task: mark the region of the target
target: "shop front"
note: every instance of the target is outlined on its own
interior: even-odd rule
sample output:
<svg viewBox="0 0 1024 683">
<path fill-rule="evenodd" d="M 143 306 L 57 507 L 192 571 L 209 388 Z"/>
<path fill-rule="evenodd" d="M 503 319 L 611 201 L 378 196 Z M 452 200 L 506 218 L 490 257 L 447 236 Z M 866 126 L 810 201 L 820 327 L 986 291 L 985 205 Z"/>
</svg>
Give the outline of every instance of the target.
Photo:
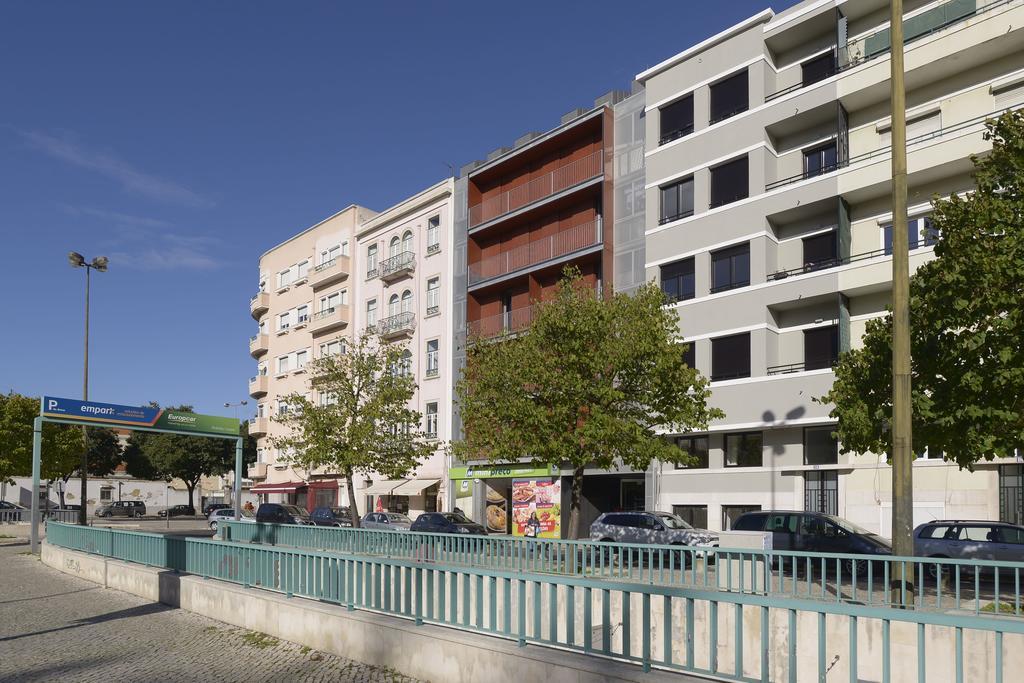
<svg viewBox="0 0 1024 683">
<path fill-rule="evenodd" d="M 404 514 L 414 520 L 419 515 L 425 512 L 434 512 L 438 510 L 437 504 L 440 480 L 427 478 L 416 479 L 379 480 L 371 483 L 363 490 L 365 501 L 362 513 L 373 511 L 386 512 L 394 512 Z"/>
</svg>

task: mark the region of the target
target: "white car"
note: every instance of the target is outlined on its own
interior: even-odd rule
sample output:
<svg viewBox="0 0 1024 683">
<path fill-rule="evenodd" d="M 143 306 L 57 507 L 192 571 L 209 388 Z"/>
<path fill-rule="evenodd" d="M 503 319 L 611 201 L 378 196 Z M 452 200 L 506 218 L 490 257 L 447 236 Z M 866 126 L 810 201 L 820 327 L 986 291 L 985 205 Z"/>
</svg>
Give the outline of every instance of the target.
<svg viewBox="0 0 1024 683">
<path fill-rule="evenodd" d="M 233 508 L 223 508 L 212 511 L 208 517 L 208 525 L 211 530 L 216 531 L 220 521 L 234 521 L 235 512 Z M 255 517 L 250 513 L 243 510 L 240 519 L 241 522 L 255 523 Z"/>
</svg>

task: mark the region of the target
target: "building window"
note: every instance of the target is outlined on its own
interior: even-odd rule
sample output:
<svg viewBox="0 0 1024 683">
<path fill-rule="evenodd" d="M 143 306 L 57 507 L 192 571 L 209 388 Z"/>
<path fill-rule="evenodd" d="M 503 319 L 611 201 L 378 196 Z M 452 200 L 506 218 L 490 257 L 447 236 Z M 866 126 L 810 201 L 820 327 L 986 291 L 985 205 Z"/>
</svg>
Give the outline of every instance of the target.
<svg viewBox="0 0 1024 683">
<path fill-rule="evenodd" d="M 340 247 L 341 255 L 344 256 L 349 256 L 349 242 L 346 240 L 341 243 Z"/>
<path fill-rule="evenodd" d="M 712 381 L 749 377 L 751 372 L 750 349 L 750 333 L 742 333 L 712 340 Z"/>
<path fill-rule="evenodd" d="M 290 285 L 293 280 L 293 273 L 290 268 L 282 271 L 278 274 L 278 287 L 282 288 Z"/>
<path fill-rule="evenodd" d="M 113 489 L 109 487 L 103 487 L 100 491 L 100 501 L 112 501 L 112 493 Z"/>
<path fill-rule="evenodd" d="M 804 177 L 809 178 L 833 171 L 837 168 L 837 152 L 836 141 L 834 140 L 824 144 L 804 151 Z"/>
<path fill-rule="evenodd" d="M 691 368 L 696 368 L 696 341 L 690 341 L 683 344 L 684 348 L 682 353 L 683 355 L 683 360 L 686 365 Z"/>
<path fill-rule="evenodd" d="M 923 246 L 932 246 L 938 241 L 939 233 L 934 227 L 930 217 L 922 217 L 908 220 L 908 249 L 913 250 Z M 886 255 L 892 255 L 893 239 L 893 227 L 891 223 L 882 226 L 883 232 L 884 251 Z"/>
<path fill-rule="evenodd" d="M 398 256 L 400 252 L 400 248 L 401 244 L 400 240 L 398 236 L 394 236 L 390 241 L 389 246 L 389 253 L 388 251 L 389 258 L 394 258 Z"/>
<path fill-rule="evenodd" d="M 432 254 L 440 251 L 440 240 L 439 236 L 440 224 L 440 216 L 433 216 L 428 219 L 427 234 L 427 253 Z"/>
<path fill-rule="evenodd" d="M 761 511 L 761 506 L 757 505 L 722 505 L 722 529 L 729 532 L 733 527 L 733 523 L 742 515 L 749 512 Z"/>
<path fill-rule="evenodd" d="M 826 369 L 833 367 L 838 360 L 839 333 L 837 324 L 829 326 L 804 330 L 804 370 L 810 370 Z"/>
<path fill-rule="evenodd" d="M 296 308 L 296 312 L 297 324 L 301 324 L 307 322 L 309 317 L 308 312 L 308 305 L 302 305 Z"/>
<path fill-rule="evenodd" d="M 725 435 L 725 467 L 761 467 L 763 462 L 762 434 L 758 432 L 747 432 L 749 433 L 729 434 Z"/>
<path fill-rule="evenodd" d="M 748 74 L 745 70 L 710 86 L 710 123 L 715 123 L 747 110 L 749 101 Z"/>
<path fill-rule="evenodd" d="M 673 505 L 672 510 L 673 514 L 681 518 L 691 526 L 697 529 L 707 529 L 708 513 L 708 509 L 706 505 Z"/>
<path fill-rule="evenodd" d="M 676 445 L 696 460 L 693 465 L 676 465 L 675 469 L 705 469 L 709 467 L 708 454 L 708 437 L 706 436 L 694 436 L 678 437 L 676 440 Z"/>
<path fill-rule="evenodd" d="M 1000 465 L 999 470 L 999 491 L 1000 521 L 1006 522 L 1017 525 L 1024 525 L 1024 465 Z"/>
<path fill-rule="evenodd" d="M 405 348 L 401 356 L 397 370 L 397 374 L 401 376 L 408 376 L 412 374 L 412 352 Z"/>
<path fill-rule="evenodd" d="M 398 315 L 400 311 L 400 300 L 397 293 L 391 296 L 389 300 L 388 311 L 388 316 L 393 317 Z"/>
<path fill-rule="evenodd" d="M 303 280 L 308 278 L 309 264 L 308 260 L 299 263 L 296 268 L 297 272 L 296 280 Z"/>
<path fill-rule="evenodd" d="M 749 170 L 748 157 L 745 156 L 711 169 L 711 190 L 710 207 L 716 207 L 731 203 L 749 197 Z"/>
<path fill-rule="evenodd" d="M 321 265 L 334 262 L 339 255 L 341 255 L 342 250 L 340 246 L 335 245 L 326 250 L 321 251 L 320 262 Z M 346 241 L 345 243 L 346 249 L 348 244 Z"/>
<path fill-rule="evenodd" d="M 334 293 L 325 297 L 321 297 L 320 302 L 320 312 L 329 314 L 335 310 L 342 302 L 341 293 Z"/>
<path fill-rule="evenodd" d="M 261 403 L 257 405 L 257 417 L 262 418 L 266 417 L 266 404 Z"/>
<path fill-rule="evenodd" d="M 716 293 L 750 285 L 750 265 L 749 242 L 717 251 L 712 253 L 712 286 L 709 292 Z"/>
<path fill-rule="evenodd" d="M 427 281 L 427 306 L 426 315 L 432 315 L 439 313 L 440 301 L 440 283 L 439 278 L 432 278 Z"/>
<path fill-rule="evenodd" d="M 660 187 L 661 197 L 661 215 L 658 223 L 663 224 L 693 215 L 694 211 L 694 182 L 692 177 Z"/>
<path fill-rule="evenodd" d="M 371 299 L 366 304 L 366 315 L 367 325 L 375 325 L 377 321 L 377 299 Z"/>
<path fill-rule="evenodd" d="M 283 356 L 278 358 L 278 373 L 284 373 L 290 370 L 290 356 Z"/>
<path fill-rule="evenodd" d="M 660 137 L 659 144 L 664 144 L 689 134 L 694 130 L 694 116 L 693 95 L 690 94 L 676 101 L 660 108 Z"/>
<path fill-rule="evenodd" d="M 402 242 L 401 246 L 404 253 L 413 253 L 413 233 L 410 231 L 406 231 L 402 237 Z"/>
<path fill-rule="evenodd" d="M 278 322 L 278 330 L 284 330 L 290 328 L 290 312 L 286 312 L 279 315 Z"/>
<path fill-rule="evenodd" d="M 308 350 L 303 350 L 296 353 L 296 368 L 301 369 L 305 367 L 308 361 Z"/>
<path fill-rule="evenodd" d="M 438 402 L 427 402 L 425 409 L 426 436 L 430 438 L 436 438 L 438 434 Z"/>
<path fill-rule="evenodd" d="M 818 512 L 833 515 L 838 515 L 838 472 L 834 471 L 808 471 L 804 473 L 804 510 L 811 512 Z"/>
<path fill-rule="evenodd" d="M 435 339 L 427 341 L 426 348 L 426 377 L 436 377 L 439 373 L 439 340 Z"/>
<path fill-rule="evenodd" d="M 320 344 L 319 348 L 321 357 L 334 355 L 338 355 L 344 352 L 344 343 L 341 339 Z"/>
<path fill-rule="evenodd" d="M 835 266 L 838 262 L 838 249 L 837 230 L 830 231 L 802 239 L 803 249 L 803 265 L 805 272 Z"/>
<path fill-rule="evenodd" d="M 802 86 L 805 87 L 834 75 L 836 68 L 836 63 L 835 54 L 831 51 L 824 54 L 801 63 L 802 79 Z"/>
<path fill-rule="evenodd" d="M 821 427 L 807 427 L 804 431 L 804 465 L 832 465 L 838 463 L 838 441 L 833 435 L 834 428 L 829 426 Z"/>
<path fill-rule="evenodd" d="M 413 296 L 410 290 L 405 290 L 402 295 L 401 302 L 401 313 L 408 313 L 412 312 L 413 300 Z"/>
<path fill-rule="evenodd" d="M 694 298 L 695 290 L 694 259 L 691 257 L 660 266 L 661 291 L 669 301 L 680 301 Z"/>
<path fill-rule="evenodd" d="M 378 252 L 378 248 L 376 244 L 372 244 L 367 247 L 367 278 L 376 277 L 378 264 L 377 265 Z"/>
</svg>

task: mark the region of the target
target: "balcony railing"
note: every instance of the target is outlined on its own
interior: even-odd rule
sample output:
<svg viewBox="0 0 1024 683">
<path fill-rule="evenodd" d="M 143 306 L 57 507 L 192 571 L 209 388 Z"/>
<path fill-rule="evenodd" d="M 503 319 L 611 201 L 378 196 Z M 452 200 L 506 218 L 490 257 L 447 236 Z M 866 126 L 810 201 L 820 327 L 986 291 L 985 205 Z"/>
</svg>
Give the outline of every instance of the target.
<svg viewBox="0 0 1024 683">
<path fill-rule="evenodd" d="M 694 127 L 692 123 L 687 126 L 671 131 L 663 135 L 659 139 L 659 145 L 663 145 L 692 133 L 694 129 Z"/>
<path fill-rule="evenodd" d="M 376 327 L 377 333 L 380 337 L 387 338 L 397 337 L 403 335 L 411 335 L 415 329 L 415 314 L 410 311 L 390 316 L 377 322 Z"/>
<path fill-rule="evenodd" d="M 250 356 L 257 357 L 266 353 L 269 349 L 269 345 L 268 336 L 265 334 L 259 334 L 251 337 L 249 341 L 249 346 Z"/>
<path fill-rule="evenodd" d="M 265 312 L 269 309 L 269 294 L 266 292 L 259 292 L 250 299 L 250 311 L 253 318 L 257 319 Z"/>
<path fill-rule="evenodd" d="M 721 285 L 709 288 L 709 293 L 713 294 L 731 290 L 749 286 L 749 280 L 742 281 L 737 281 L 725 283 Z"/>
<path fill-rule="evenodd" d="M 468 265 L 468 282 L 470 286 L 532 267 L 600 244 L 602 240 L 602 229 L 601 218 L 576 226 L 570 229 L 490 257 Z"/>
<path fill-rule="evenodd" d="M 310 276 L 311 285 L 315 288 L 324 286 L 343 279 L 349 275 L 350 261 L 349 257 L 342 255 L 336 257 L 322 263 L 315 267 Z"/>
<path fill-rule="evenodd" d="M 835 366 L 839 359 L 832 358 L 824 361 L 816 360 L 786 364 L 772 366 L 766 367 L 767 375 L 771 376 L 775 375 L 792 374 L 806 371 L 831 368 Z"/>
<path fill-rule="evenodd" d="M 469 208 L 469 227 L 471 228 L 551 196 L 603 175 L 603 153 L 599 151 L 567 164 L 528 182 L 485 200 Z"/>
<path fill-rule="evenodd" d="M 526 307 L 505 312 L 495 315 L 485 317 L 475 321 L 469 321 L 467 325 L 467 333 L 470 338 L 483 339 L 488 339 L 521 332 L 528 328 L 534 318 L 537 306 L 532 305 Z"/>
<path fill-rule="evenodd" d="M 845 257 L 836 257 L 820 261 L 809 263 L 799 267 L 787 270 L 779 271 L 772 273 L 767 276 L 767 281 L 775 281 L 798 275 L 830 269 L 835 267 L 890 254 L 886 249 L 880 249 L 861 253 Z"/>
<path fill-rule="evenodd" d="M 659 225 L 664 225 L 664 224 L 692 216 L 694 213 L 693 209 L 683 211 L 673 214 L 668 214 L 664 215 L 659 218 Z"/>
<path fill-rule="evenodd" d="M 407 274 L 411 274 L 415 268 L 415 254 L 409 251 L 405 251 L 387 259 L 381 261 L 377 270 L 378 277 L 384 280 L 395 278 Z"/>
</svg>

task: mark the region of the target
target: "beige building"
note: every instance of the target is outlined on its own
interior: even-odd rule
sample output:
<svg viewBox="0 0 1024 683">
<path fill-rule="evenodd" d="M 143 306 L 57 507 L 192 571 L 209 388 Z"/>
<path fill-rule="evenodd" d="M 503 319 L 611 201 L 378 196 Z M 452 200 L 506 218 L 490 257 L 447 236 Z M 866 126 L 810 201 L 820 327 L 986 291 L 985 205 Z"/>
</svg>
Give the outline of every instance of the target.
<svg viewBox="0 0 1024 683">
<path fill-rule="evenodd" d="M 830 407 L 812 401 L 829 390 L 838 353 L 858 345 L 868 319 L 883 315 L 892 294 L 888 0 L 807 0 L 777 15 L 769 9 L 637 75 L 646 88 L 646 270 L 676 302 L 692 364 L 712 379 L 713 402 L 727 414 L 705 433 L 678 435 L 684 446 L 701 457 L 700 467 L 661 467 L 652 492 L 657 507 L 676 511 L 697 525 L 726 530 L 736 516 L 751 508 L 825 510 L 888 536 L 891 523 L 890 469 L 877 454 L 842 454 L 831 433 Z M 1019 0 L 906 0 L 905 9 L 910 235 L 912 269 L 934 257 L 930 199 L 972 189 L 970 156 L 991 148 L 982 136 L 985 119 L 1024 102 L 1024 3 Z M 972 475 L 925 453 L 915 464 L 915 523 L 935 518 L 985 518 L 1024 521 L 1021 465 L 1013 461 L 984 463 Z"/>
</svg>

